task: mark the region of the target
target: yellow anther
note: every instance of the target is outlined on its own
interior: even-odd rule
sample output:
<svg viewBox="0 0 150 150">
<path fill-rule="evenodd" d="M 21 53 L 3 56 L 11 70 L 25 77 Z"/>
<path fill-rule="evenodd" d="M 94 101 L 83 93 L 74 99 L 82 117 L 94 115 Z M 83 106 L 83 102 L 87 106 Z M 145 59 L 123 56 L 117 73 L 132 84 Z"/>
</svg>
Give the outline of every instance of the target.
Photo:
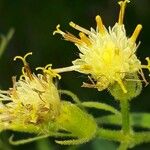
<svg viewBox="0 0 150 150">
<path fill-rule="evenodd" d="M 84 33 L 80 32 L 79 35 L 82 41 L 88 45 L 86 46 L 90 46 L 91 45 L 91 41 L 90 40 Z"/>
<path fill-rule="evenodd" d="M 66 33 L 60 30 L 60 25 L 59 23 L 56 27 L 56 29 L 53 33 L 54 36 L 56 33 L 63 35 Z"/>
<path fill-rule="evenodd" d="M 135 29 L 131 37 L 130 36 L 130 41 L 134 43 L 135 43 L 138 36 L 142 28 L 142 25 L 140 24 L 138 24 Z"/>
<path fill-rule="evenodd" d="M 72 28 L 73 28 L 84 33 L 88 35 L 92 34 L 91 33 L 90 31 L 76 24 L 71 21 L 69 24 Z"/>
<path fill-rule="evenodd" d="M 103 34 L 105 33 L 105 31 L 103 23 L 101 18 L 98 14 L 95 19 L 97 24 L 97 26 L 99 30 L 100 33 Z"/>
<path fill-rule="evenodd" d="M 125 12 L 126 4 L 130 2 L 129 0 L 126 0 L 118 2 L 119 6 L 120 4 L 120 9 L 118 22 L 120 25 L 123 24 L 124 16 Z"/>
</svg>

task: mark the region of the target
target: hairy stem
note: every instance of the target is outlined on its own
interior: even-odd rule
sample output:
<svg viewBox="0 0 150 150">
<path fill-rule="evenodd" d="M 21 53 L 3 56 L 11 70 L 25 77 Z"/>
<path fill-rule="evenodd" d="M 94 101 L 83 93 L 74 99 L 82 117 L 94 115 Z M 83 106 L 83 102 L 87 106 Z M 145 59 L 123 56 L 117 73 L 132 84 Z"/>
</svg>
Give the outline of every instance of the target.
<svg viewBox="0 0 150 150">
<path fill-rule="evenodd" d="M 117 150 L 127 150 L 128 146 L 126 143 L 121 143 Z"/>
<path fill-rule="evenodd" d="M 149 143 L 150 141 L 150 131 L 145 131 L 143 132 L 135 133 L 134 137 L 135 141 L 135 145 L 138 145 L 144 143 Z"/>
<path fill-rule="evenodd" d="M 131 126 L 129 116 L 129 101 L 127 100 L 121 100 L 120 103 L 121 110 L 122 120 L 122 130 L 124 134 L 129 134 L 131 129 Z"/>
<path fill-rule="evenodd" d="M 123 136 L 122 132 L 114 130 L 105 129 L 103 128 L 99 128 L 97 131 L 97 136 L 101 138 L 113 141 L 115 141 L 119 142 L 123 140 L 124 136 Z"/>
</svg>

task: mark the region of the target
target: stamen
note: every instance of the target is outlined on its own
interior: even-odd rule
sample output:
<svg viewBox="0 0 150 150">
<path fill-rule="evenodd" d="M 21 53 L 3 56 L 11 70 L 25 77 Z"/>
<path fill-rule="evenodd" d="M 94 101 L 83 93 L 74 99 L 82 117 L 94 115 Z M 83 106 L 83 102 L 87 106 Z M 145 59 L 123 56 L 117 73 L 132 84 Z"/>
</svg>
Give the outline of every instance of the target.
<svg viewBox="0 0 150 150">
<path fill-rule="evenodd" d="M 149 84 L 146 79 L 145 77 L 142 69 L 141 69 L 138 71 L 142 78 L 145 83 L 145 87 L 146 86 Z M 147 69 L 147 68 L 146 67 L 146 69 Z"/>
<path fill-rule="evenodd" d="M 60 30 L 60 26 L 59 23 L 56 27 L 56 31 L 53 32 L 53 36 L 54 35 L 57 33 L 62 35 L 65 39 L 65 40 L 70 41 L 74 43 L 80 44 L 80 45 L 84 43 L 79 39 L 70 33 L 68 33 L 70 32 L 66 33 Z"/>
<path fill-rule="evenodd" d="M 58 77 L 58 79 L 61 79 L 61 77 L 55 70 L 51 69 L 52 64 L 49 64 L 44 67 L 37 67 L 36 70 L 42 70 L 43 72 L 48 74 L 52 76 L 53 77 Z"/>
<path fill-rule="evenodd" d="M 23 75 L 25 74 L 21 75 L 19 79 L 22 80 L 24 80 L 25 79 L 25 75 Z"/>
<path fill-rule="evenodd" d="M 45 66 L 45 69 L 51 68 L 52 66 L 52 64 L 49 64 Z"/>
<path fill-rule="evenodd" d="M 124 16 L 126 5 L 126 4 L 130 2 L 129 0 L 126 0 L 118 2 L 119 6 L 120 4 L 120 9 L 118 22 L 121 26 L 123 24 Z"/>
<path fill-rule="evenodd" d="M 0 90 L 0 94 L 8 94 L 9 92 L 4 90 Z"/>
<path fill-rule="evenodd" d="M 24 65 L 27 65 L 28 63 L 26 61 L 27 56 L 32 55 L 32 52 L 27 53 L 24 57 L 18 56 L 14 57 L 14 61 L 18 60 L 16 59 L 21 59 L 23 61 Z"/>
<path fill-rule="evenodd" d="M 14 76 L 12 77 L 13 89 L 16 89 L 16 76 Z"/>
<path fill-rule="evenodd" d="M 64 36 L 65 40 L 71 41 L 72 42 L 76 44 L 82 45 L 83 44 L 82 40 L 79 39 L 73 35 L 69 33 L 65 33 Z"/>
<path fill-rule="evenodd" d="M 72 22 L 70 22 L 69 25 L 75 29 L 80 31 L 88 35 L 91 35 L 91 32 L 88 30 Z"/>
<path fill-rule="evenodd" d="M 146 57 L 146 58 L 148 65 L 147 63 L 147 68 L 150 72 L 150 58 L 148 57 Z"/>
<path fill-rule="evenodd" d="M 92 84 L 83 82 L 82 86 L 80 87 L 91 88 L 97 88 L 95 84 L 94 85 Z"/>
<path fill-rule="evenodd" d="M 34 70 L 38 71 L 36 70 L 42 70 L 42 71 L 46 68 L 42 67 L 38 67 Z"/>
<path fill-rule="evenodd" d="M 91 45 L 91 41 L 90 40 L 84 33 L 80 32 L 79 35 L 82 41 L 88 45 L 86 46 L 90 46 Z"/>
<path fill-rule="evenodd" d="M 117 79 L 119 80 L 116 80 L 120 86 L 124 93 L 127 93 L 127 91 L 121 79 Z"/>
<path fill-rule="evenodd" d="M 142 25 L 140 24 L 138 24 L 135 29 L 131 37 L 130 36 L 130 41 L 134 43 L 135 43 L 138 36 L 142 28 Z"/>
<path fill-rule="evenodd" d="M 23 66 L 22 71 L 23 75 L 27 74 L 27 75 L 32 81 L 33 78 L 30 68 L 27 62 L 26 61 L 27 56 L 32 55 L 32 52 L 30 52 L 28 53 L 23 57 L 19 56 L 16 56 L 14 59 L 15 62 L 17 59 L 21 59 L 23 61 L 24 67 Z"/>
<path fill-rule="evenodd" d="M 49 70 L 44 70 L 44 73 L 46 73 L 53 77 L 58 77 L 58 79 L 61 79 L 61 77 L 58 73 L 51 69 L 47 69 Z"/>
<path fill-rule="evenodd" d="M 145 60 L 146 60 L 148 64 L 146 65 L 142 65 L 140 66 L 144 69 L 148 69 L 150 72 L 150 58 L 148 57 L 146 57 Z"/>
<path fill-rule="evenodd" d="M 60 30 L 60 25 L 59 23 L 56 27 L 56 29 L 53 33 L 54 36 L 56 33 L 60 34 L 64 36 L 65 33 L 66 35 L 66 33 Z"/>
<path fill-rule="evenodd" d="M 100 33 L 103 34 L 105 33 L 105 31 L 103 23 L 101 18 L 98 14 L 95 19 L 97 24 L 97 26 L 99 30 Z"/>
</svg>

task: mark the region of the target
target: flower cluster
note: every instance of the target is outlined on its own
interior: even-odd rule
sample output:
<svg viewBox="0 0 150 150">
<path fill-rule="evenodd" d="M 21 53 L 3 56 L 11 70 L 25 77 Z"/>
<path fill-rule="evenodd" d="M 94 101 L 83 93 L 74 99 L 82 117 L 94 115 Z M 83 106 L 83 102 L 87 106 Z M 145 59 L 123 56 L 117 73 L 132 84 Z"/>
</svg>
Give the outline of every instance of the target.
<svg viewBox="0 0 150 150">
<path fill-rule="evenodd" d="M 111 28 L 110 26 L 107 30 L 104 25 L 100 16 L 96 16 L 96 20 L 97 26 L 96 30 L 92 29 L 88 30 L 72 22 L 71 21 L 69 25 L 79 31 L 80 31 L 79 35 L 80 39 L 68 32 L 66 33 L 60 30 L 60 25 L 56 26 L 57 30 L 53 34 L 58 33 L 62 35 L 65 40 L 73 42 L 78 48 L 80 52 L 79 56 L 80 58 L 73 61 L 74 69 L 75 70 L 85 74 L 90 74 L 89 78 L 92 84 L 87 83 L 83 83 L 83 87 L 96 88 L 100 91 L 108 88 L 116 82 L 119 84 L 124 93 L 127 93 L 127 90 L 123 82 L 125 80 L 129 80 L 131 79 L 126 77 L 130 74 L 138 73 L 141 74 L 143 80 L 147 83 L 147 82 L 143 75 L 142 68 L 150 69 L 150 65 L 141 65 L 141 61 L 137 58 L 136 53 L 137 47 L 138 49 L 139 44 L 136 44 L 136 40 L 143 26 L 140 24 L 137 25 L 131 37 L 127 37 L 124 23 L 123 25 L 124 16 L 126 5 L 130 0 L 119 1 L 120 9 L 119 17 L 118 22 Z M 149 57 L 147 58 L 148 64 L 150 63 Z"/>
<path fill-rule="evenodd" d="M 18 56 L 15 57 L 14 60 L 18 59 L 22 60 L 24 65 L 22 68 L 22 74 L 17 82 L 15 77 L 12 78 L 13 83 L 13 87 L 6 91 L 0 91 L 0 100 L 2 101 L 0 104 L 0 131 L 11 129 L 10 130 L 39 134 L 42 138 L 50 136 L 64 137 L 64 139 L 55 141 L 60 144 L 66 144 L 64 145 L 75 144 L 79 144 L 84 143 L 88 141 L 95 136 L 97 125 L 93 117 L 88 114 L 75 105 L 69 102 L 60 100 L 59 94 L 57 89 L 53 82 L 53 78 L 56 77 L 61 78 L 61 76 L 57 74 L 55 70 L 51 69 L 51 63 L 45 67 L 39 67 L 35 70 L 42 70 L 43 73 L 35 75 L 36 74 L 32 73 L 29 65 L 26 60 L 27 56 L 33 53 L 27 53 L 24 57 Z M 76 137 L 74 139 L 65 139 L 66 136 Z M 62 131 L 67 132 L 62 134 Z M 31 141 L 34 141 L 34 137 Z M 24 144 L 26 140 L 23 140 Z M 17 143 L 23 143 L 20 141 Z M 80 126 L 79 122 L 82 124 Z M 85 130 L 81 129 L 87 129 Z"/>
<path fill-rule="evenodd" d="M 0 100 L 4 102 L 0 104 L 0 125 L 3 125 L 5 129 L 10 128 L 15 124 L 19 123 L 23 125 L 28 124 L 37 124 L 42 123 L 49 120 L 55 120 L 55 119 L 59 114 L 60 104 L 60 100 L 59 95 L 57 89 L 53 83 L 53 77 L 58 76 L 51 69 L 50 65 L 49 65 L 44 68 L 36 68 L 38 69 L 42 69 L 44 74 L 40 74 L 36 75 L 33 72 L 32 74 L 29 65 L 26 61 L 27 56 L 32 54 L 33 53 L 28 53 L 23 58 L 20 56 L 16 56 L 13 60 L 20 59 L 24 62 L 24 66 L 22 69 L 23 74 L 21 76 L 19 80 L 20 81 L 16 81 L 16 77 L 12 77 L 13 85 L 14 86 L 7 91 L 0 91 Z"/>
</svg>

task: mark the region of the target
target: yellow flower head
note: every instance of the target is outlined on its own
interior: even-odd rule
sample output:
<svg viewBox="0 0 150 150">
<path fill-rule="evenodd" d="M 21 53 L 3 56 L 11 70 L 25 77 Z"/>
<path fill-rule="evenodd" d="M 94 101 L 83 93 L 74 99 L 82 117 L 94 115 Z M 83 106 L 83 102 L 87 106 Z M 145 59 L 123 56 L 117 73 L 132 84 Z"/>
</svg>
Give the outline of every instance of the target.
<svg viewBox="0 0 150 150">
<path fill-rule="evenodd" d="M 56 26 L 57 30 L 53 34 L 58 33 L 62 35 L 65 39 L 65 40 L 73 42 L 77 46 L 80 51 L 79 58 L 72 62 L 75 68 L 74 70 L 87 74 L 92 75 L 89 77 L 92 83 L 92 84 L 83 83 L 83 87 L 91 87 L 96 88 L 100 91 L 106 89 L 117 81 L 124 93 L 127 93 L 127 90 L 123 83 L 123 79 L 126 79 L 126 75 L 134 73 L 140 73 L 145 81 L 146 81 L 142 73 L 142 68 L 150 68 L 148 65 L 141 65 L 140 61 L 135 54 L 139 44 L 136 44 L 136 40 L 142 28 L 142 24 L 138 24 L 133 33 L 131 37 L 127 37 L 125 27 L 123 23 L 125 9 L 127 4 L 129 0 L 119 1 L 120 9 L 119 18 L 117 23 L 111 28 L 106 29 L 104 25 L 100 16 L 96 16 L 96 20 L 97 26 L 96 30 L 92 28 L 88 30 L 72 22 L 71 21 L 69 25 L 79 31 L 80 31 L 79 36 L 80 38 L 75 37 L 75 36 L 68 32 L 66 33 L 60 30 L 60 25 Z M 81 67 L 75 67 L 79 65 Z"/>
<path fill-rule="evenodd" d="M 53 83 L 53 77 L 58 76 L 51 68 L 50 65 L 49 65 L 44 68 L 37 68 L 43 70 L 43 74 L 41 74 L 35 75 L 35 74 L 31 72 L 29 65 L 26 61 L 27 56 L 32 54 L 33 53 L 28 53 L 23 58 L 19 56 L 15 56 L 14 60 L 19 59 L 23 60 L 24 66 L 22 69 L 23 74 L 17 82 L 15 77 L 12 78 L 13 83 L 13 87 L 11 88 L 7 91 L 0 91 L 0 99 L 1 101 L 5 101 L 4 103 L 0 103 L 0 124 L 7 125 L 4 127 L 6 127 L 19 122 L 22 124 L 37 124 L 42 123 L 48 120 L 55 120 L 55 119 L 59 114 L 60 104 L 60 100 L 59 95 L 57 89 Z"/>
</svg>

